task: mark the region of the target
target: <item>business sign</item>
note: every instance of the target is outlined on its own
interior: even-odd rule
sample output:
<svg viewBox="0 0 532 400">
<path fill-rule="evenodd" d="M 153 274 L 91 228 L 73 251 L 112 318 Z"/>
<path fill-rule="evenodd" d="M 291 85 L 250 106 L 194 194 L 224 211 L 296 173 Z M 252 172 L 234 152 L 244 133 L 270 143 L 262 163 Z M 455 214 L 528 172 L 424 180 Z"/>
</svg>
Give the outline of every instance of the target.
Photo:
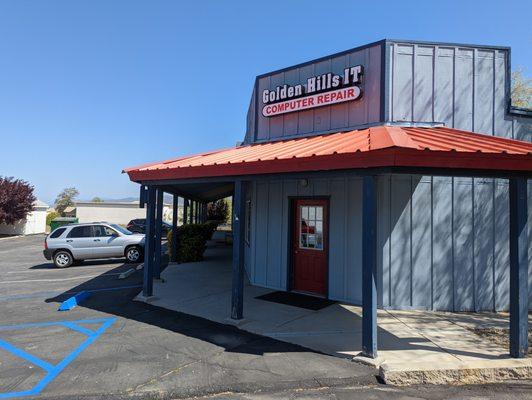
<svg viewBox="0 0 532 400">
<path fill-rule="evenodd" d="M 277 87 L 272 90 L 267 89 L 262 92 L 262 99 L 263 105 L 262 112 L 263 116 L 268 117 L 330 105 L 356 100 L 360 98 L 362 94 L 360 87 L 359 87 L 364 68 L 360 65 L 349 67 L 344 69 L 343 75 L 339 75 L 331 73 L 324 74 L 308 78 L 306 84 L 300 84 L 293 86 L 285 84 Z"/>
</svg>

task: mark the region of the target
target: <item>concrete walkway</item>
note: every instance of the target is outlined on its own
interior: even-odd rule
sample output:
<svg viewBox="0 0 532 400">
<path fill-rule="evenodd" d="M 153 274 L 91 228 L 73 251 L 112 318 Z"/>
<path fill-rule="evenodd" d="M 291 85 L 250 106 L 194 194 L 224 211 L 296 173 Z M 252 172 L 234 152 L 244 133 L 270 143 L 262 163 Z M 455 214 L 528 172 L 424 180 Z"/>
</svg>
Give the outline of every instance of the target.
<svg viewBox="0 0 532 400">
<path fill-rule="evenodd" d="M 378 311 L 378 329 L 379 359 L 369 360 L 358 357 L 361 347 L 361 307 L 338 303 L 316 311 L 255 299 L 271 290 L 246 284 L 244 292 L 244 320 L 238 321 L 230 320 L 231 278 L 231 247 L 211 240 L 202 263 L 170 264 L 162 274 L 163 281 L 157 281 L 154 286 L 154 297 L 150 304 L 224 323 L 235 325 L 244 330 L 306 347 L 324 353 L 370 363 L 380 369 L 381 377 L 388 383 L 403 384 L 428 382 L 435 383 L 459 382 L 468 383 L 492 381 L 507 379 L 532 378 L 532 358 L 517 360 L 508 357 L 508 350 L 473 332 L 473 328 L 484 327 L 504 328 L 508 326 L 508 316 L 503 314 L 450 313 L 415 311 Z"/>
</svg>

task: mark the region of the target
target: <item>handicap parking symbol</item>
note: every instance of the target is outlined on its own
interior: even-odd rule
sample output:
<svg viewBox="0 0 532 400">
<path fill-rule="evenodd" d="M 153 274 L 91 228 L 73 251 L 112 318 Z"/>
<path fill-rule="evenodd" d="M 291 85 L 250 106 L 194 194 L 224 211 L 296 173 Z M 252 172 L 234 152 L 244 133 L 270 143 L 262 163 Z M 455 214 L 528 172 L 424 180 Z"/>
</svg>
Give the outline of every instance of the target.
<svg viewBox="0 0 532 400">
<path fill-rule="evenodd" d="M 9 326 L 0 326 L 0 348 L 10 353 L 15 356 L 23 359 L 42 369 L 46 372 L 45 376 L 32 388 L 24 391 L 0 393 L 0 399 L 8 399 L 26 396 L 37 395 L 67 367 L 74 359 L 99 338 L 117 319 L 113 317 L 111 318 L 88 319 L 82 320 L 33 323 Z M 2 331 L 10 331 L 47 327 L 58 326 L 67 328 L 85 335 L 85 340 L 74 349 L 58 363 L 54 365 L 35 356 L 18 347 L 15 346 L 6 341 L 2 340 L 1 335 Z M 95 324 L 95 329 L 88 329 L 85 325 L 91 325 Z"/>
</svg>

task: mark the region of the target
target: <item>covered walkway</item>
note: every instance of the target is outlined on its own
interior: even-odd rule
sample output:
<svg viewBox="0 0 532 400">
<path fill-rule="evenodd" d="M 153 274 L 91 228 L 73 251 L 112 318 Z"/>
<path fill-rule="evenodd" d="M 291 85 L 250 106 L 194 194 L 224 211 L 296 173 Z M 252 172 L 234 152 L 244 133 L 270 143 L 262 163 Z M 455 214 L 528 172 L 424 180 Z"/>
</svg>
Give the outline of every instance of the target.
<svg viewBox="0 0 532 400">
<path fill-rule="evenodd" d="M 377 177 L 384 174 L 421 174 L 435 176 L 504 178 L 509 180 L 509 277 L 510 285 L 509 352 L 512 357 L 522 358 L 528 355 L 528 230 L 527 181 L 532 172 L 532 143 L 518 141 L 442 127 L 403 127 L 392 125 L 384 125 L 348 132 L 337 132 L 316 136 L 239 146 L 125 169 L 131 180 L 141 184 L 141 199 L 147 203 L 147 224 L 146 263 L 143 296 L 149 299 L 153 294 L 153 278 L 160 278 L 160 229 L 163 192 L 174 193 L 174 205 L 177 205 L 177 196 L 185 197 L 185 222 L 204 221 L 206 213 L 206 203 L 229 195 L 233 196 L 233 243 L 230 312 L 219 304 L 214 305 L 220 307 L 216 320 L 231 318 L 249 329 L 264 324 L 266 334 L 271 327 L 260 312 L 255 323 L 249 309 L 255 303 L 253 294 L 244 291 L 244 274 L 246 225 L 246 196 L 250 181 L 264 179 L 268 174 L 281 175 L 304 180 L 317 174 L 326 177 L 339 171 L 350 171 L 362 178 L 361 203 L 362 310 L 335 307 L 340 314 L 357 315 L 356 326 L 352 326 L 350 340 L 359 343 L 353 349 L 361 348 L 363 354 L 370 359 L 378 359 L 378 348 L 386 350 L 386 336 L 378 333 L 377 318 L 382 313 L 377 311 Z M 378 326 L 388 323 L 388 317 L 397 320 L 398 313 L 391 314 L 384 312 Z M 330 325 L 326 314 L 323 320 L 313 322 L 307 327 Z M 195 275 L 179 278 L 186 286 Z M 339 351 L 350 351 L 350 347 L 340 347 Z M 378 346 L 378 337 L 384 342 Z M 428 343 L 424 335 L 421 342 Z"/>
<path fill-rule="evenodd" d="M 245 317 L 239 321 L 230 318 L 232 287 L 232 249 L 220 241 L 221 232 L 217 232 L 207 248 L 203 263 L 170 264 L 162 274 L 162 280 L 154 283 L 154 297 L 149 302 L 154 305 L 197 316 L 221 323 L 232 324 L 244 330 L 302 346 L 324 353 L 340 357 L 360 359 L 362 331 L 362 307 L 336 303 L 317 311 L 256 299 L 272 290 L 249 285 L 246 279 L 244 291 Z M 532 359 L 516 360 L 509 357 L 507 348 L 475 333 L 474 329 L 487 328 L 505 329 L 508 325 L 508 314 L 484 314 L 378 310 L 378 328 L 379 356 L 372 365 L 381 366 L 381 375 L 386 381 L 394 383 L 440 382 L 455 381 L 473 382 L 477 379 L 494 380 L 502 379 L 502 375 L 517 374 L 513 377 L 529 377 L 532 370 Z M 462 374 L 456 372 L 469 371 Z"/>
</svg>

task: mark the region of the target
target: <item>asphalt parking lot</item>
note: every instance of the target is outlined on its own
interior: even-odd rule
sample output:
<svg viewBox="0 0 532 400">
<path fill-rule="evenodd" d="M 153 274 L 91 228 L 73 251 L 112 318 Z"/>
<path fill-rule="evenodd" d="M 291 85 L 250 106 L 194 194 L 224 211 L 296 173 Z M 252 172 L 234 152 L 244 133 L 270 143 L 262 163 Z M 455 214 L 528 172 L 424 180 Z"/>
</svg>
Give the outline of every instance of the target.
<svg viewBox="0 0 532 400">
<path fill-rule="evenodd" d="M 57 269 L 42 257 L 43 235 L 0 240 L 0 355 L 0 398 L 13 398 L 21 395 L 39 398 L 54 398 L 78 396 L 137 396 L 150 398 L 154 396 L 170 398 L 242 390 L 252 391 L 270 388 L 312 387 L 343 382 L 354 384 L 377 384 L 372 370 L 343 360 L 315 353 L 302 348 L 240 331 L 236 328 L 131 301 L 140 290 L 142 276 L 140 271 L 123 280 L 118 280 L 118 274 L 132 267 L 121 260 L 90 261 L 67 269 Z M 91 291 L 91 297 L 73 310 L 62 312 L 56 311 L 62 301 L 82 290 Z"/>
<path fill-rule="evenodd" d="M 140 289 L 142 278 L 140 271 L 123 280 L 117 279 L 120 273 L 132 267 L 121 260 L 90 261 L 67 269 L 57 269 L 42 257 L 43 236 L 0 239 L 0 399 L 23 398 L 56 399 L 69 398 L 126 398 L 167 399 L 206 396 L 223 398 L 462 398 L 462 392 L 454 388 L 391 388 L 378 382 L 373 369 L 342 359 L 316 353 L 307 349 L 241 331 L 234 327 L 132 301 Z M 522 382 L 509 385 L 475 386 L 468 392 L 487 398 L 504 398 L 511 387 L 512 399 L 529 397 L 532 392 L 531 383 Z M 91 296 L 79 306 L 69 311 L 57 311 L 61 302 L 82 290 L 90 291 Z"/>
</svg>

